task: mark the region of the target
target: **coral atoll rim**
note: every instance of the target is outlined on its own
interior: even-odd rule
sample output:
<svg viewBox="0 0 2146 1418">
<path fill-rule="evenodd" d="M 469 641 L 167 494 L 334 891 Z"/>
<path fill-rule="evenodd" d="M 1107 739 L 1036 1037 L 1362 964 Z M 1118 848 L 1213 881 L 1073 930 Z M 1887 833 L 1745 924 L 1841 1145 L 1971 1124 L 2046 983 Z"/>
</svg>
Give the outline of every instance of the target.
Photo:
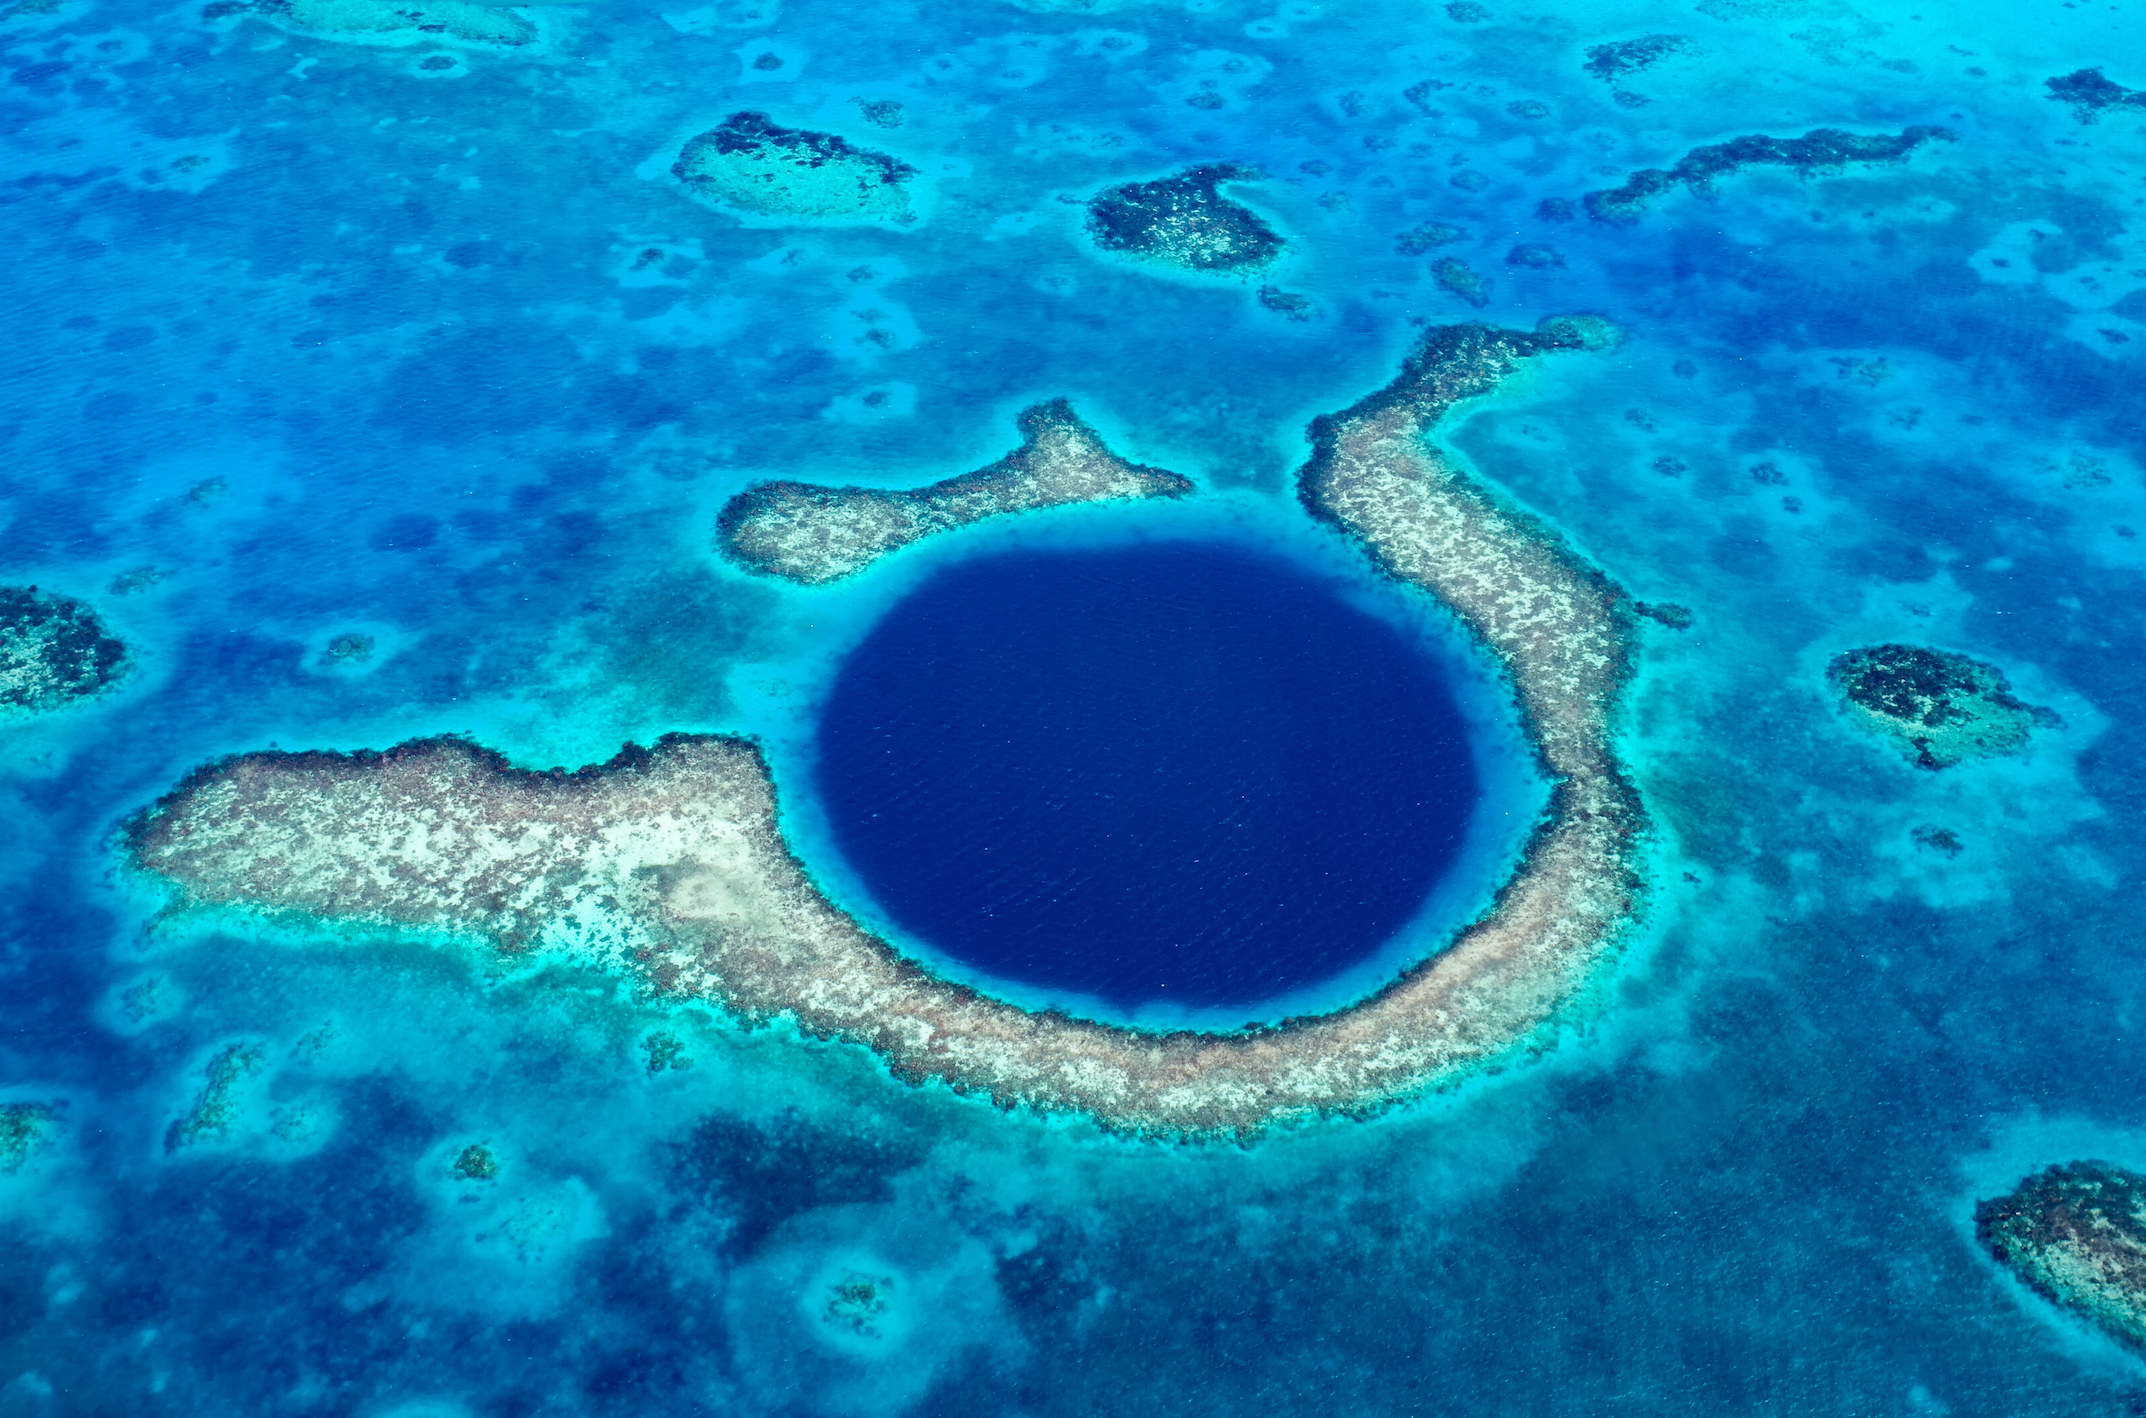
<svg viewBox="0 0 2146 1418">
<path fill-rule="evenodd" d="M 1551 806 L 1494 905 L 1436 954 L 1357 1006 L 1244 1034 L 1154 1033 L 1024 1010 L 924 972 L 828 903 L 780 837 L 772 779 L 757 748 L 737 738 L 675 735 L 579 772 L 529 772 L 457 739 L 419 741 L 385 753 L 254 753 L 201 769 L 126 829 L 132 861 L 180 888 L 184 904 L 485 938 L 511 950 L 551 946 L 634 973 L 666 996 L 711 1000 L 746 1022 L 786 1019 L 807 1034 L 865 1044 L 906 1080 L 936 1079 L 1007 1106 L 1080 1113 L 1117 1132 L 1182 1138 L 1253 1135 L 1281 1119 L 1366 1111 L 1460 1078 L 1539 1038 L 1610 957 L 1641 899 L 1642 806 L 1613 751 L 1611 717 L 1631 662 L 1635 622 L 1627 599 L 1543 526 L 1504 504 L 1430 448 L 1424 436 L 1455 401 L 1489 391 L 1523 361 L 1545 352 L 1599 348 L 1616 338 L 1605 322 L 1574 317 L 1525 333 L 1471 324 L 1434 331 L 1388 389 L 1314 426 L 1315 451 L 1299 482 L 1304 506 L 1357 541 L 1389 575 L 1441 599 L 1506 666 L 1531 737 L 1554 784 Z"/>
</svg>

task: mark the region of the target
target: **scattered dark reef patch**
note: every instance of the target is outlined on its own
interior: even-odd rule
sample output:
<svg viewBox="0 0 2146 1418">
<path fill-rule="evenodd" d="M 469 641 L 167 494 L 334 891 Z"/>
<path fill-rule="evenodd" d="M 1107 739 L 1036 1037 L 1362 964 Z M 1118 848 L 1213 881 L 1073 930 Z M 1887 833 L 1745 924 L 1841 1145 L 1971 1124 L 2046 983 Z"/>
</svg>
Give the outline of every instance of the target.
<svg viewBox="0 0 2146 1418">
<path fill-rule="evenodd" d="M 1262 285 L 1255 296 L 1260 306 L 1293 322 L 1309 322 L 1313 317 L 1316 309 L 1311 298 L 1300 293 L 1289 292 L 1275 285 Z"/>
<path fill-rule="evenodd" d="M 909 226 L 917 220 L 908 187 L 918 170 L 888 155 L 856 147 L 836 134 L 779 127 L 764 112 L 740 111 L 712 130 L 689 139 L 671 172 L 690 192 L 750 214 L 834 225 L 881 223 Z"/>
<path fill-rule="evenodd" d="M 1491 283 L 1463 261 L 1453 258 L 1445 258 L 1434 263 L 1431 268 L 1432 277 L 1438 286 L 1473 307 L 1480 308 L 1488 304 L 1491 290 Z"/>
<path fill-rule="evenodd" d="M 1443 223 L 1426 223 L 1396 236 L 1396 251 L 1405 256 L 1418 256 L 1426 254 L 1438 247 L 1460 239 L 1466 234 L 1461 228 Z"/>
<path fill-rule="evenodd" d="M 46 712 L 102 692 L 124 675 L 127 661 L 126 646 L 107 632 L 100 618 L 85 602 L 27 587 L 0 587 L 0 715 Z"/>
<path fill-rule="evenodd" d="M 727 1214 L 730 1223 L 723 1247 L 734 1256 L 753 1253 L 777 1226 L 794 1214 L 827 1206 L 885 1201 L 892 1195 L 888 1179 L 922 1160 L 907 1148 L 906 1140 L 882 1134 L 848 1134 L 813 1125 L 790 1111 L 759 1123 L 721 1113 L 710 1115 L 667 1149 L 671 1185 L 684 1197 Z"/>
<path fill-rule="evenodd" d="M 1587 193 L 1582 202 L 1595 219 L 1620 226 L 1637 222 L 1648 202 L 1681 184 L 1696 194 L 1710 193 L 1714 181 L 1753 165 L 1785 166 L 1807 174 L 1834 172 L 1853 164 L 1880 164 L 1900 161 L 1931 140 L 1956 141 L 1956 134 L 1950 129 L 1918 124 L 1896 135 L 1861 135 L 1835 129 L 1816 129 L 1797 139 L 1753 135 L 1694 149 L 1670 169 L 1642 169 L 1632 174 L 1620 187 Z"/>
<path fill-rule="evenodd" d="M 468 0 L 214 0 L 202 10 L 203 20 L 214 21 L 248 13 L 284 29 L 322 37 L 394 42 L 432 40 L 451 40 L 502 48 L 517 48 L 533 44 L 541 35 L 536 25 L 510 8 Z"/>
<path fill-rule="evenodd" d="M 1591 46 L 1585 51 L 1584 72 L 1606 82 L 1614 82 L 1649 69 L 1668 59 L 1689 56 L 1697 52 L 1697 46 L 1689 37 L 1675 34 L 1654 34 L 1630 40 L 1611 42 Z"/>
<path fill-rule="evenodd" d="M 1988 1253 L 2038 1294 L 2084 1318 L 2128 1348 L 2146 1355 L 2146 1177 L 2095 1160 L 2057 1164 L 2029 1178 L 2009 1195 L 1978 1202 L 1975 1213 L 1976 1238 Z"/>
<path fill-rule="evenodd" d="M 1220 195 L 1220 183 L 1258 180 L 1262 175 L 1257 170 L 1234 164 L 1210 164 L 1189 168 L 1175 176 L 1155 181 L 1130 183 L 1106 189 L 1089 202 L 1086 226 L 1091 238 L 1103 249 L 1202 273 L 1228 273 L 1258 270 L 1273 263 L 1287 244 L 1254 210 Z"/>
<path fill-rule="evenodd" d="M 2069 104 L 2081 124 L 2093 124 L 2105 111 L 2127 109 L 2146 112 L 2146 90 L 2131 89 L 2107 79 L 2096 66 L 2044 81 L 2051 99 Z"/>
<path fill-rule="evenodd" d="M 32 1158 L 49 1148 L 59 1125 L 61 1106 L 57 1104 L 18 1102 L 0 1105 L 0 1176 L 17 1172 Z"/>
<path fill-rule="evenodd" d="M 1828 666 L 1828 678 L 1859 724 L 1896 742 L 1917 766 L 1935 771 L 1973 758 L 2015 753 L 2025 747 L 2032 730 L 2061 722 L 2051 710 L 2026 704 L 2012 695 L 2004 674 L 1994 666 L 1945 651 L 1896 643 L 1845 651 Z"/>
<path fill-rule="evenodd" d="M 787 481 L 757 485 L 733 497 L 718 515 L 717 540 L 725 554 L 754 570 L 812 586 L 851 576 L 892 551 L 931 535 L 993 516 L 1077 503 L 1187 495 L 1195 488 L 1184 476 L 1118 459 L 1063 399 L 1031 407 L 1019 416 L 1024 445 L 990 466 L 918 489 L 890 491 L 856 487 L 827 487 Z"/>
</svg>

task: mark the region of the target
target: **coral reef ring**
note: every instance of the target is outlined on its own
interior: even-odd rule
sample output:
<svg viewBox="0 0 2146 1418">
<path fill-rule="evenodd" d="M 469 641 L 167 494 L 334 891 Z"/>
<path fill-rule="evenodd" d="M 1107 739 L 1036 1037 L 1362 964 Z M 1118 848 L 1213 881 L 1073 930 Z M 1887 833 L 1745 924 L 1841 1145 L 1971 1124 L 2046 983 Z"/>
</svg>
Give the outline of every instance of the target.
<svg viewBox="0 0 2146 1418">
<path fill-rule="evenodd" d="M 1245 1033 L 1151 1033 L 1020 1008 L 926 973 L 837 909 L 817 889 L 778 831 L 773 782 L 756 746 L 733 737 L 676 735 L 574 774 L 529 772 L 459 740 L 420 741 L 383 754 L 255 753 L 202 768 L 125 830 L 133 863 L 180 889 L 182 906 L 485 938 L 509 949 L 554 945 L 634 973 L 666 996 L 711 1000 L 745 1022 L 786 1020 L 808 1035 L 865 1044 L 898 1076 L 986 1096 L 1001 1106 L 1084 1114 L 1112 1132 L 1179 1139 L 1252 1136 L 1285 1119 L 1368 1112 L 1483 1069 L 1536 1041 L 1582 998 L 1629 928 L 1643 897 L 1644 810 L 1614 751 L 1612 717 L 1631 664 L 1636 623 L 1630 601 L 1542 524 L 1507 505 L 1433 449 L 1425 436 L 1456 401 L 1488 392 L 1525 361 L 1550 352 L 1604 348 L 1616 333 L 1599 320 L 1566 317 L 1527 333 L 1466 324 L 1432 331 L 1389 388 L 1314 425 L 1314 451 L 1299 480 L 1305 508 L 1357 541 L 1388 574 L 1441 599 L 1507 666 L 1526 727 L 1554 783 L 1550 808 L 1493 905 L 1441 950 L 1368 999 L 1346 1009 Z"/>
</svg>

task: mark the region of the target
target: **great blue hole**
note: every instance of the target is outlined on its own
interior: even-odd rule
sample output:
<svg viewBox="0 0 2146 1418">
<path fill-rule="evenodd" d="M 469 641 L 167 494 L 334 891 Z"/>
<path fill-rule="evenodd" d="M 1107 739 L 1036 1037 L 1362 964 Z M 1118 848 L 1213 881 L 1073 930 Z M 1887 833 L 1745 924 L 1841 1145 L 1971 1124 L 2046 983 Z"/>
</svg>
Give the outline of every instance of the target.
<svg viewBox="0 0 2146 1418">
<path fill-rule="evenodd" d="M 1111 547 L 985 554 L 938 570 L 892 606 L 839 667 L 818 719 L 815 785 L 836 848 L 891 922 L 945 956 L 999 981 L 1099 999 L 1118 1009 L 1246 1007 L 1328 981 L 1393 941 L 1462 852 L 1481 789 L 1466 722 L 1442 668 L 1402 626 L 1352 605 L 1335 584 L 1281 556 L 1223 542 L 1160 542 Z"/>
</svg>

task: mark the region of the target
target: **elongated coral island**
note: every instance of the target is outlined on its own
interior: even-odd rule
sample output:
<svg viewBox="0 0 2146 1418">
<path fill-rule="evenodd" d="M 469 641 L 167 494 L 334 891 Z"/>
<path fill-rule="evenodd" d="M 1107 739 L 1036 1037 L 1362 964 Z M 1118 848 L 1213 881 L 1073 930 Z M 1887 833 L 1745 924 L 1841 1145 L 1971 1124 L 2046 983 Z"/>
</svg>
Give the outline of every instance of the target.
<svg viewBox="0 0 2146 1418">
<path fill-rule="evenodd" d="M 1548 529 L 1465 475 L 1426 439 L 1454 403 L 1489 392 L 1525 361 L 1553 352 L 1603 348 L 1615 335 L 1601 321 L 1564 318 L 1527 333 L 1469 324 L 1433 331 L 1390 388 L 1313 426 L 1314 451 L 1299 480 L 1304 506 L 1354 539 L 1387 574 L 1444 602 L 1508 668 L 1524 722 L 1554 784 L 1549 808 L 1497 902 L 1433 956 L 1360 1005 L 1254 1032 L 1156 1034 L 1021 1009 L 925 973 L 830 904 L 791 855 L 778 829 L 774 785 L 757 747 L 736 738 L 676 735 L 573 773 L 524 771 L 458 739 L 421 740 L 384 753 L 254 753 L 202 768 L 126 829 L 131 861 L 179 889 L 175 910 L 236 908 L 291 920 L 443 934 L 517 950 L 554 949 L 631 972 L 665 996 L 711 1000 L 745 1023 L 785 1019 L 806 1034 L 867 1045 L 899 1076 L 985 1095 L 1003 1106 L 1083 1113 L 1116 1132 L 1178 1138 L 1253 1135 L 1280 1119 L 1369 1111 L 1491 1065 L 1534 1040 L 1581 997 L 1639 907 L 1645 814 L 1612 748 L 1613 716 L 1631 665 L 1635 623 L 1629 601 Z"/>
<path fill-rule="evenodd" d="M 718 516 L 718 542 L 727 554 L 754 570 L 809 585 L 824 584 L 856 573 L 895 550 L 929 536 L 990 517 L 1074 503 L 1181 496 L 1193 491 L 1193 483 L 1177 474 L 1120 460 L 1074 414 L 1067 401 L 1058 400 L 1028 408 L 1018 418 L 1024 446 L 989 466 L 918 489 L 890 491 L 856 487 L 829 487 L 785 481 L 758 485 L 732 498 Z"/>
<path fill-rule="evenodd" d="M 1816 129 L 1797 139 L 1754 135 L 1694 149 L 1670 169 L 1642 169 L 1632 174 L 1620 187 L 1588 193 L 1582 201 L 1593 218 L 1615 225 L 1637 223 L 1647 203 L 1681 184 L 1696 194 L 1707 194 L 1716 180 L 1753 165 L 1786 166 L 1805 173 L 1835 172 L 1849 165 L 1899 162 L 1930 141 L 1953 141 L 1956 136 L 1950 129 L 1918 124 L 1896 135 L 1860 135 L 1836 129 Z"/>
<path fill-rule="evenodd" d="M 2051 99 L 2069 104 L 2080 124 L 2096 123 L 2103 112 L 2122 109 L 2146 114 L 2146 90 L 2131 89 L 2106 78 L 2098 68 L 2088 68 L 2044 81 Z"/>
<path fill-rule="evenodd" d="M 1259 270 L 1274 263 L 1287 243 L 1256 212 L 1219 194 L 1223 182 L 1257 180 L 1261 173 L 1232 163 L 1195 166 L 1166 179 L 1125 184 L 1105 190 L 1089 202 L 1086 226 L 1090 236 L 1101 249 L 1194 272 L 1227 274 Z"/>
<path fill-rule="evenodd" d="M 505 48 L 528 46 L 540 36 L 536 26 L 511 9 L 464 0 L 216 0 L 202 11 L 205 19 L 213 20 L 238 15 L 252 15 L 283 28 L 305 34 L 377 43 L 415 43 L 427 40 L 451 40 Z"/>
<path fill-rule="evenodd" d="M 2025 1180 L 2013 1193 L 1976 1204 L 1975 1237 L 1990 1255 L 2043 1297 L 2081 1316 L 2132 1350 L 2146 1354 L 2146 1177 L 2094 1160 L 2055 1165 Z"/>
<path fill-rule="evenodd" d="M 745 111 L 734 114 L 718 127 L 687 140 L 671 172 L 691 193 L 748 215 L 820 225 L 913 225 L 918 219 L 908 187 L 918 170 L 890 156 L 857 147 L 835 134 L 779 127 L 764 113 Z"/>
<path fill-rule="evenodd" d="M 1957 654 L 1916 646 L 1889 644 L 1852 650 L 1834 658 L 1827 677 L 1862 726 L 1895 742 L 1918 767 L 1937 770 L 1974 758 L 2015 753 L 2026 746 L 2032 730 L 2059 722 L 2052 711 L 2024 703 L 2011 694 L 2008 681 L 1998 668 Z"/>
<path fill-rule="evenodd" d="M 87 604 L 69 597 L 40 593 L 36 587 L 0 587 L 0 719 L 49 711 L 102 692 L 112 686 L 126 671 L 127 653 L 123 642 L 108 634 L 101 620 Z"/>
</svg>

